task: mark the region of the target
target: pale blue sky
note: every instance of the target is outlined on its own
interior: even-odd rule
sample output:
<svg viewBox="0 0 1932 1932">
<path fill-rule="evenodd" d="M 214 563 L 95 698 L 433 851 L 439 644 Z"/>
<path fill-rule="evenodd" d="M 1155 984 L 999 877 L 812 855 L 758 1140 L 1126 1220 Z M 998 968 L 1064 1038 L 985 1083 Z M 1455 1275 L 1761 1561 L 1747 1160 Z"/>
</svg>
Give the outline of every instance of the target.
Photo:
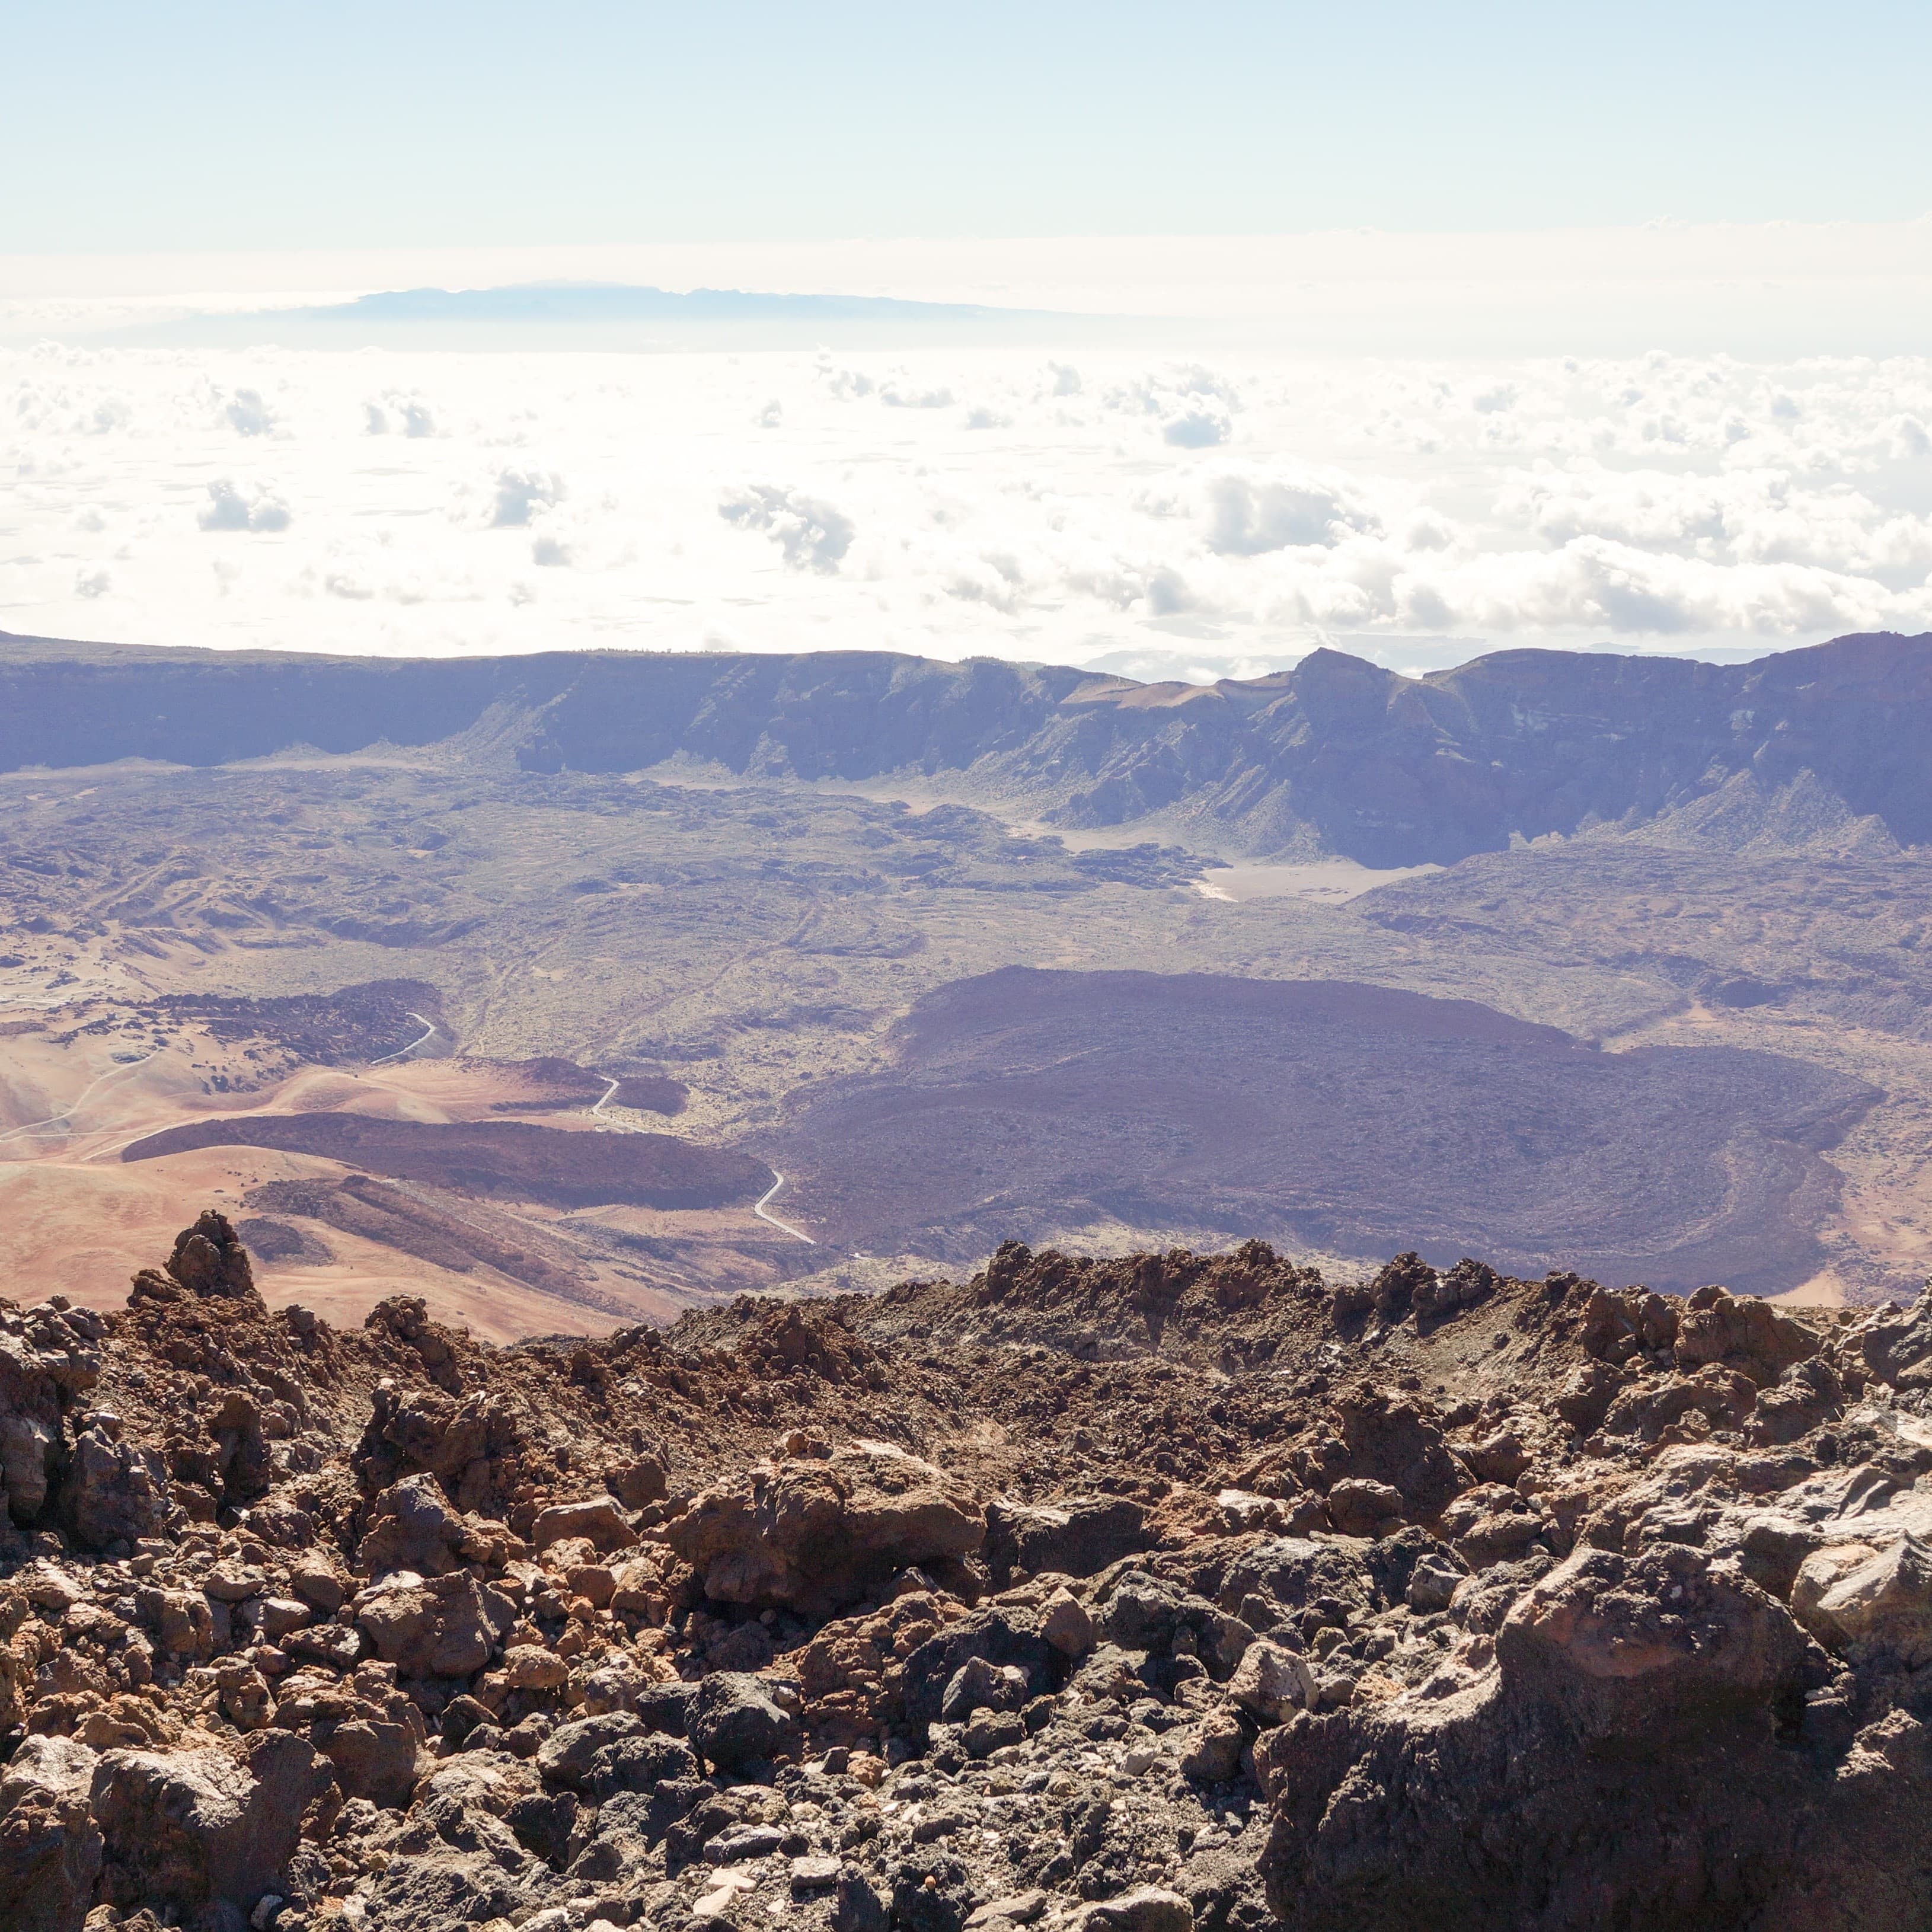
<svg viewBox="0 0 1932 1932">
<path fill-rule="evenodd" d="M 1932 68 L 1932 8 L 1920 4 L 1064 4 L 691 5 L 342 0 L 304 7 L 159 0 L 0 0 L 0 254 L 902 236 L 1280 233 L 1341 226 L 1451 231 L 1613 225 L 1648 220 L 1894 220 L 1932 212 L 1932 143 L 1925 137 L 1924 76 Z"/>
</svg>

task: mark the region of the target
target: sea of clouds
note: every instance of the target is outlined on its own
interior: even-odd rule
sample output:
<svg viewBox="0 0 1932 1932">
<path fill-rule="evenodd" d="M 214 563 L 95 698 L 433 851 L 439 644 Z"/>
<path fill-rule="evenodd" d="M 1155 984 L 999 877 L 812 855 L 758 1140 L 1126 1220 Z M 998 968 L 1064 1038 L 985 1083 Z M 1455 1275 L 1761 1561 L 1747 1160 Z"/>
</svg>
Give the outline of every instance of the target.
<svg viewBox="0 0 1932 1932">
<path fill-rule="evenodd" d="M 1522 644 L 1746 655 L 1855 630 L 1932 628 L 1932 358 L 1843 358 L 1762 363 L 1672 355 L 1449 362 L 1005 350 L 635 354 L 161 350 L 43 345 L 0 350 L 0 631 L 182 644 L 442 655 L 569 647 L 873 649 L 1100 664 L 1147 676 L 1255 674 L 1327 640 L 1408 669 Z"/>
</svg>

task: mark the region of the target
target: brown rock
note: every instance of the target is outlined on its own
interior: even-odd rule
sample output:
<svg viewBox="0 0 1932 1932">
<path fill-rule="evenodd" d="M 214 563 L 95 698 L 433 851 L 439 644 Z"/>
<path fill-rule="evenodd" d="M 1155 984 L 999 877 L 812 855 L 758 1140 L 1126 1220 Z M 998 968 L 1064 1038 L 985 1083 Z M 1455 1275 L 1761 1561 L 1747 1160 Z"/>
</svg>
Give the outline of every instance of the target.
<svg viewBox="0 0 1932 1932">
<path fill-rule="evenodd" d="M 983 1512 L 974 1494 L 957 1480 L 890 1444 L 856 1441 L 829 1460 L 794 1460 L 756 1465 L 746 1482 L 706 1492 L 664 1532 L 672 1548 L 700 1573 L 706 1594 L 723 1603 L 782 1604 L 817 1615 L 872 1594 L 895 1573 L 910 1565 L 965 1556 L 980 1548 L 986 1532 Z"/>
<path fill-rule="evenodd" d="M 1805 1669 L 1805 1638 L 1784 1606 L 1699 1548 L 1666 1542 L 1650 1545 L 1635 1557 L 1584 1547 L 1531 1588 L 1510 1612 L 1496 1639 L 1496 1658 L 1513 1682 L 1534 1684 L 1570 1708 L 1592 1733 L 1659 1731 L 1674 1720 L 1694 1723 L 1715 1703 L 1758 1702 L 1802 1682 Z"/>
<path fill-rule="evenodd" d="M 230 1561 L 218 1564 L 202 1578 L 201 1587 L 209 1598 L 230 1604 L 240 1603 L 262 1593 L 267 1585 L 266 1574 L 260 1569 Z"/>
<path fill-rule="evenodd" d="M 464 1676 L 482 1670 L 515 1621 L 515 1607 L 506 1595 L 462 1572 L 410 1582 L 399 1580 L 364 1591 L 356 1599 L 356 1624 L 379 1659 L 394 1665 L 404 1676 Z"/>
<path fill-rule="evenodd" d="M 333 1766 L 337 1780 L 345 1798 L 365 1798 L 379 1806 L 398 1808 L 406 1805 L 421 1770 L 421 1732 L 405 1722 L 384 1718 L 356 1718 L 338 1723 L 318 1724 L 314 1731 L 314 1743 Z"/>
<path fill-rule="evenodd" d="M 585 1538 L 598 1550 L 607 1553 L 634 1544 L 637 1537 L 616 1501 L 608 1496 L 551 1506 L 538 1514 L 532 1532 L 532 1542 L 539 1552 L 567 1538 Z"/>
<path fill-rule="evenodd" d="M 1088 1906 L 1078 1919 L 1084 1932 L 1194 1932 L 1194 1910 L 1184 1897 L 1163 1888 L 1144 1885 Z"/>
<path fill-rule="evenodd" d="M 1040 1633 L 1051 1646 L 1064 1656 L 1071 1658 L 1084 1657 L 1093 1648 L 1096 1637 L 1093 1621 L 1085 1606 L 1064 1587 L 1054 1592 L 1044 1606 Z"/>
<path fill-rule="evenodd" d="M 609 1606 L 620 1614 L 639 1616 L 654 1627 L 662 1627 L 669 1614 L 670 1599 L 654 1562 L 646 1558 L 636 1558 L 612 1565 L 610 1570 L 613 1585 Z"/>
<path fill-rule="evenodd" d="M 1406 1510 L 1402 1494 L 1390 1485 L 1361 1478 L 1348 1478 L 1335 1483 L 1328 1493 L 1328 1514 L 1336 1529 L 1343 1534 L 1372 1537 L 1380 1533 L 1383 1526 L 1400 1520 Z"/>
<path fill-rule="evenodd" d="M 560 1688 L 568 1679 L 568 1670 L 566 1660 L 555 1653 L 537 1644 L 512 1646 L 505 1653 L 502 1667 L 512 1689 L 546 1690 Z"/>
<path fill-rule="evenodd" d="M 1624 1377 L 1614 1368 L 1601 1360 L 1585 1362 L 1573 1371 L 1558 1394 L 1552 1406 L 1558 1416 L 1582 1434 L 1589 1435 L 1601 1426 L 1612 1404 L 1624 1385 Z"/>
<path fill-rule="evenodd" d="M 193 1228 L 182 1231 L 177 1237 L 173 1252 L 165 1265 L 168 1274 L 192 1295 L 256 1299 L 251 1269 L 247 1252 L 226 1216 L 212 1210 L 202 1212 Z"/>
<path fill-rule="evenodd" d="M 638 1510 L 664 1498 L 668 1488 L 668 1474 L 663 1463 L 655 1456 L 645 1456 L 634 1459 L 614 1468 L 608 1480 L 611 1492 L 626 1510 Z"/>
<path fill-rule="evenodd" d="M 22 1741 L 0 1773 L 0 1918 L 17 1932 L 70 1932 L 80 1925 L 92 1900 L 104 1852 L 101 1835 L 89 1809 L 89 1790 L 97 1755 L 86 1746 L 66 1737 L 34 1736 Z"/>
<path fill-rule="evenodd" d="M 1750 1376 L 1736 1368 L 1713 1364 L 1700 1369 L 1694 1376 L 1669 1376 L 1657 1379 L 1642 1379 L 1625 1386 L 1614 1400 L 1602 1424 L 1604 1434 L 1614 1437 L 1634 1435 L 1646 1443 L 1658 1442 L 1668 1429 L 1681 1428 L 1690 1418 L 1701 1418 L 1703 1431 L 1738 1429 L 1756 1401 L 1756 1388 Z"/>
<path fill-rule="evenodd" d="M 1689 1370 L 1707 1364 L 1724 1364 L 1741 1370 L 1761 1388 L 1775 1382 L 1789 1366 L 1817 1352 L 1819 1338 L 1812 1328 L 1754 1297 L 1732 1297 L 1721 1288 L 1705 1288 L 1692 1294 L 1680 1319 L 1673 1355 L 1680 1370 Z"/>
<path fill-rule="evenodd" d="M 1793 1364 L 1774 1384 L 1760 1394 L 1743 1428 L 1746 1440 L 1756 1448 L 1793 1443 L 1826 1423 L 1837 1420 L 1843 1412 L 1846 1393 L 1842 1381 L 1828 1364 L 1816 1356 Z"/>
<path fill-rule="evenodd" d="M 356 1553 L 358 1567 L 374 1577 L 406 1569 L 423 1576 L 441 1575 L 461 1566 L 467 1528 L 461 1514 L 451 1505 L 434 1475 L 422 1474 L 406 1478 L 381 1492 L 370 1505 L 370 1526 Z"/>
<path fill-rule="evenodd" d="M 1249 1645 L 1228 1683 L 1228 1692 L 1234 1700 L 1266 1724 L 1285 1722 L 1296 1710 L 1313 1707 L 1316 1699 L 1316 1678 L 1307 1658 L 1262 1638 Z"/>
<path fill-rule="evenodd" d="M 314 1613 L 307 1604 L 290 1598 L 272 1597 L 262 1599 L 256 1610 L 256 1624 L 268 1642 L 278 1643 L 286 1636 L 309 1625 L 314 1619 Z"/>
<path fill-rule="evenodd" d="M 1424 1520 L 1436 1514 L 1472 1483 L 1467 1472 L 1449 1448 L 1440 1428 L 1407 1396 L 1363 1384 L 1345 1393 L 1336 1402 L 1346 1462 L 1334 1473 L 1340 1478 L 1358 1478 L 1386 1486 L 1396 1491 L 1409 1514 Z M 1334 1515 L 1334 1484 L 1330 1484 L 1330 1514 Z"/>
<path fill-rule="evenodd" d="M 616 1591 L 616 1578 L 611 1568 L 601 1563 L 575 1564 L 566 1574 L 565 1582 L 569 1595 L 586 1600 L 596 1608 L 602 1609 L 611 1605 Z"/>
<path fill-rule="evenodd" d="M 300 1558 L 290 1567 L 290 1586 L 293 1594 L 322 1616 L 332 1616 L 346 1598 L 346 1587 L 332 1564 L 320 1556 L 311 1555 Z"/>
<path fill-rule="evenodd" d="M 1532 1462 L 1531 1454 L 1514 1430 L 1502 1429 L 1462 1451 L 1462 1460 L 1481 1482 L 1512 1485 Z"/>
<path fill-rule="evenodd" d="M 1182 1771 L 1189 1778 L 1205 1784 L 1225 1784 L 1238 1774 L 1246 1737 L 1238 1720 L 1232 1712 L 1223 1707 L 1208 1714 L 1179 1760 Z"/>
<path fill-rule="evenodd" d="M 161 1534 L 181 1519 L 182 1510 L 170 1498 L 160 1456 L 114 1438 L 106 1426 L 97 1420 L 76 1433 L 62 1490 L 60 1510 L 76 1541 L 87 1549 L 102 1550 L 116 1543 Z"/>
<path fill-rule="evenodd" d="M 1502 1510 L 1484 1513 L 1454 1538 L 1454 1548 L 1472 1570 L 1482 1571 L 1496 1563 L 1518 1560 L 1544 1534 L 1544 1525 L 1538 1516 L 1526 1510 Z"/>
<path fill-rule="evenodd" d="M 112 1901 L 124 1906 L 170 1904 L 188 1911 L 213 1900 L 225 1900 L 247 1913 L 268 1889 L 296 1848 L 304 1812 L 330 1782 L 329 1768 L 305 1741 L 285 1730 L 270 1730 L 252 1736 L 234 1753 L 212 1748 L 166 1752 L 129 1750 L 110 1753 L 100 1760 L 92 1776 L 92 1802 L 106 1846 L 105 1888 Z"/>
<path fill-rule="evenodd" d="M 1142 1507 L 1130 1498 L 1102 1495 L 1064 1496 L 1046 1504 L 1020 1504 L 1002 1498 L 986 1509 L 986 1556 L 997 1580 L 1015 1572 L 1083 1576 L 1093 1575 L 1120 1558 L 1145 1548 L 1149 1540 Z"/>
<path fill-rule="evenodd" d="M 267 1681 L 256 1669 L 241 1658 L 225 1659 L 216 1669 L 216 1682 L 224 1714 L 239 1729 L 247 1732 L 264 1729 L 274 1722 L 277 1709 Z"/>
<path fill-rule="evenodd" d="M 1791 1592 L 1791 1609 L 1804 1626 L 1835 1651 L 1854 1643 L 1882 1646 L 1913 1669 L 1932 1663 L 1932 1546 L 1907 1531 L 1882 1548 L 1856 1542 L 1828 1546 L 1806 1557 L 1798 1569 Z"/>
</svg>

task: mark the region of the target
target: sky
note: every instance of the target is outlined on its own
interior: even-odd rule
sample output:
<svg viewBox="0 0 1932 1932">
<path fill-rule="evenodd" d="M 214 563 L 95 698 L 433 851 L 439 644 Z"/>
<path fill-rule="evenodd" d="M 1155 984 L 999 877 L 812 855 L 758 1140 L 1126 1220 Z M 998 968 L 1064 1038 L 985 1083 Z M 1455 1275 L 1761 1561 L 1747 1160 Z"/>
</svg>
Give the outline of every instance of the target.
<svg viewBox="0 0 1932 1932">
<path fill-rule="evenodd" d="M 443 654 L 592 644 L 652 648 L 866 646 L 1092 664 L 1148 676 L 1255 675 L 1327 642 L 1418 670 L 1515 644 L 1744 657 L 1858 628 L 1932 627 L 1932 161 L 1918 96 L 1932 52 L 1932 8 L 1725 4 L 766 6 L 335 4 L 327 9 L 0 2 L 9 91 L 0 158 L 0 631 L 144 641 Z M 759 350 L 686 340 L 590 351 L 558 337 L 299 346 L 274 316 L 388 288 L 500 286 L 536 280 L 863 294 L 1052 311 L 1040 338 L 854 342 L 805 328 Z M 270 317 L 248 346 L 223 337 L 238 310 Z"/>
<path fill-rule="evenodd" d="M 1364 5 L 979 0 L 974 4 L 736 4 L 334 0 L 326 8 L 266 7 L 228 0 L 9 0 L 0 12 L 9 87 L 0 133 L 0 254 L 844 238 L 850 236 L 1272 235 L 1364 226 L 1406 233 L 1616 227 L 1666 218 L 1689 222 L 1898 220 L 1932 213 L 1932 145 L 1923 138 L 1923 76 L 1932 67 L 1932 10 L 1919 4 L 1538 0 L 1377 0 Z"/>
</svg>

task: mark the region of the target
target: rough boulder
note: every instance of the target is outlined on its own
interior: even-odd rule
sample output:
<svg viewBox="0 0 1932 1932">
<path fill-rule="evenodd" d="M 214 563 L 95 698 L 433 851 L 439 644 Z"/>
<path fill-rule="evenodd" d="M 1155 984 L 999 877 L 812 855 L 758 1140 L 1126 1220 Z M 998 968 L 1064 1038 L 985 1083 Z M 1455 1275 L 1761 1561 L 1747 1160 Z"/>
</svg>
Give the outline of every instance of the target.
<svg viewBox="0 0 1932 1932">
<path fill-rule="evenodd" d="M 700 1574 L 706 1595 L 723 1604 L 780 1606 L 819 1615 L 872 1594 L 895 1573 L 911 1567 L 954 1562 L 979 1550 L 986 1537 L 984 1507 L 968 1487 L 934 1466 L 889 1444 L 858 1439 L 835 1453 L 786 1454 L 754 1466 L 746 1479 L 701 1494 L 667 1532 L 670 1547 Z"/>
</svg>

